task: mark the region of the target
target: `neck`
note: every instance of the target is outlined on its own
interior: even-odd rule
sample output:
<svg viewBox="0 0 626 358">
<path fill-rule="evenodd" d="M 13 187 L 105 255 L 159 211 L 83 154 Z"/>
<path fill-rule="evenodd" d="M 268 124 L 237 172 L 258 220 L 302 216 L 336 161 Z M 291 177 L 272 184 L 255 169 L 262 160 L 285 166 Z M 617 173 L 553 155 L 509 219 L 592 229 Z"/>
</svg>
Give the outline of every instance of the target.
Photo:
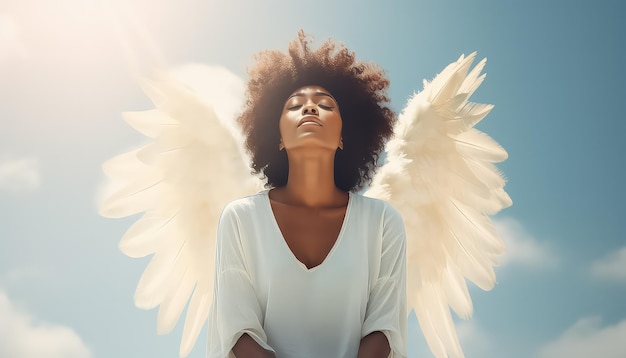
<svg viewBox="0 0 626 358">
<path fill-rule="evenodd" d="M 347 197 L 346 193 L 336 187 L 334 179 L 334 160 L 335 152 L 328 151 L 312 152 L 309 150 L 293 150 L 288 153 L 289 166 L 288 181 L 283 190 L 284 194 L 283 201 L 288 204 L 312 207 L 335 207 L 344 205 Z"/>
</svg>

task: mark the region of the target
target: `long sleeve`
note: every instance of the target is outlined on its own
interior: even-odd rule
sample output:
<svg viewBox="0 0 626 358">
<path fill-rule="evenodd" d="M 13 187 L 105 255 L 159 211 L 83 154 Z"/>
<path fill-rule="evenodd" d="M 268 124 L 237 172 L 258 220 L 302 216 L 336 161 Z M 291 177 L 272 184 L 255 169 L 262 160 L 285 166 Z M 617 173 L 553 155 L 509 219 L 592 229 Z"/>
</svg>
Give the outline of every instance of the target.
<svg viewBox="0 0 626 358">
<path fill-rule="evenodd" d="M 231 206 L 227 206 L 222 213 L 218 227 L 216 253 L 216 272 L 213 303 L 209 314 L 208 329 L 207 358 L 233 358 L 232 349 L 235 344 L 242 334 L 246 333 L 265 349 L 274 351 L 267 343 L 267 337 L 262 326 L 263 314 L 249 275 L 246 268 L 244 254 L 241 243 L 240 222 L 235 209 Z"/>
<path fill-rule="evenodd" d="M 378 275 L 370 289 L 366 312 L 361 335 L 363 337 L 375 331 L 380 331 L 387 337 L 391 350 L 390 357 L 398 358 L 407 356 L 406 347 L 407 324 L 406 283 L 406 264 L 405 231 L 401 216 L 396 210 L 389 206 L 387 206 L 383 220 L 383 230 L 379 271 Z"/>
</svg>

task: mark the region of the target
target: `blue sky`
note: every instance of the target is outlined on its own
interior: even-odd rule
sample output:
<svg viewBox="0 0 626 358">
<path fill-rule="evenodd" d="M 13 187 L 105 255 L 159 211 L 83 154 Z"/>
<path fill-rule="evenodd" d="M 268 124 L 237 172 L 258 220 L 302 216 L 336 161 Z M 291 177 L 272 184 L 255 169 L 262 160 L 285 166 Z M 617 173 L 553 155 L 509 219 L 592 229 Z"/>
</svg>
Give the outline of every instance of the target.
<svg viewBox="0 0 626 358">
<path fill-rule="evenodd" d="M 182 327 L 165 336 L 156 336 L 156 312 L 135 309 L 132 300 L 135 285 L 148 260 L 127 258 L 116 248 L 120 237 L 133 220 L 112 220 L 99 217 L 95 208 L 104 179 L 100 166 L 105 160 L 145 141 L 121 120 L 121 111 L 148 109 L 151 105 L 138 86 L 135 74 L 148 75 L 153 66 L 172 68 L 189 63 L 219 64 L 243 78 L 255 52 L 265 49 L 283 49 L 302 27 L 319 42 L 330 36 L 347 44 L 361 59 L 378 62 L 390 74 L 393 108 L 400 110 L 410 95 L 462 53 L 478 52 L 478 57 L 487 57 L 487 78 L 472 100 L 495 104 L 495 108 L 479 127 L 507 148 L 510 158 L 500 166 L 509 180 L 506 188 L 515 204 L 494 219 L 510 250 L 497 272 L 499 284 L 490 292 L 471 289 L 475 305 L 474 319 L 457 325 L 467 357 L 621 357 L 626 355 L 626 237 L 622 216 L 625 199 L 624 138 L 626 123 L 620 100 L 625 96 L 625 7 L 620 1 L 414 1 L 398 2 L 336 1 L 203 1 L 5 0 L 0 4 L 0 323 L 0 357 L 176 357 Z M 430 357 L 415 321 L 410 319 L 410 357 Z M 205 345 L 201 338 L 190 357 L 202 357 Z"/>
</svg>

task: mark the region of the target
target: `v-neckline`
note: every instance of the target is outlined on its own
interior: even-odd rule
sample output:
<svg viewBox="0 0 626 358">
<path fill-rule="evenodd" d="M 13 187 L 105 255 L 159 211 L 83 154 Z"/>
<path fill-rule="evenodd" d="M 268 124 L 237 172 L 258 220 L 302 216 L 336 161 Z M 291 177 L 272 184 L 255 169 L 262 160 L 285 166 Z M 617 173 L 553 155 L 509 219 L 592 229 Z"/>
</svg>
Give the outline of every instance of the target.
<svg viewBox="0 0 626 358">
<path fill-rule="evenodd" d="M 331 248 L 322 261 L 322 262 L 315 266 L 308 268 L 303 262 L 298 259 L 287 243 L 281 230 L 273 210 L 269 193 L 270 189 L 266 189 L 263 193 L 265 197 L 266 204 L 275 230 L 283 246 L 291 257 L 301 269 L 307 272 L 311 272 L 315 271 L 324 265 L 331 257 L 336 250 L 340 243 L 344 234 L 350 214 L 353 200 L 353 194 L 348 191 L 348 201 L 345 213 L 340 230 Z"/>
</svg>

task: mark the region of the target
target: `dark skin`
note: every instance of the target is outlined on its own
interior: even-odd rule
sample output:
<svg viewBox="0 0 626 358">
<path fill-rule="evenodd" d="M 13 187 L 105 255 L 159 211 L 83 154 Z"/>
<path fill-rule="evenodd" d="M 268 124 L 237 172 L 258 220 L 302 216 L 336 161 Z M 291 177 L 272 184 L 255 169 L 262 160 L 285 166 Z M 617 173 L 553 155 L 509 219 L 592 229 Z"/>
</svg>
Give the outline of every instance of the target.
<svg viewBox="0 0 626 358">
<path fill-rule="evenodd" d="M 335 152 L 343 147 L 341 136 L 342 123 L 338 105 L 328 90 L 318 86 L 307 86 L 294 91 L 286 102 L 280 119 L 279 126 L 282 139 L 278 149 L 287 151 L 289 166 L 288 180 L 286 186 L 273 189 L 269 192 L 269 196 L 273 212 L 284 239 L 295 257 L 309 269 L 322 264 L 336 242 L 343 223 L 350 195 L 334 186 L 334 160 Z M 388 340 L 384 334 L 378 331 L 361 338 L 357 358 L 387 358 L 390 352 Z M 232 349 L 236 357 L 255 358 L 275 357 L 274 353 L 264 349 L 247 334 L 243 334 Z"/>
</svg>

